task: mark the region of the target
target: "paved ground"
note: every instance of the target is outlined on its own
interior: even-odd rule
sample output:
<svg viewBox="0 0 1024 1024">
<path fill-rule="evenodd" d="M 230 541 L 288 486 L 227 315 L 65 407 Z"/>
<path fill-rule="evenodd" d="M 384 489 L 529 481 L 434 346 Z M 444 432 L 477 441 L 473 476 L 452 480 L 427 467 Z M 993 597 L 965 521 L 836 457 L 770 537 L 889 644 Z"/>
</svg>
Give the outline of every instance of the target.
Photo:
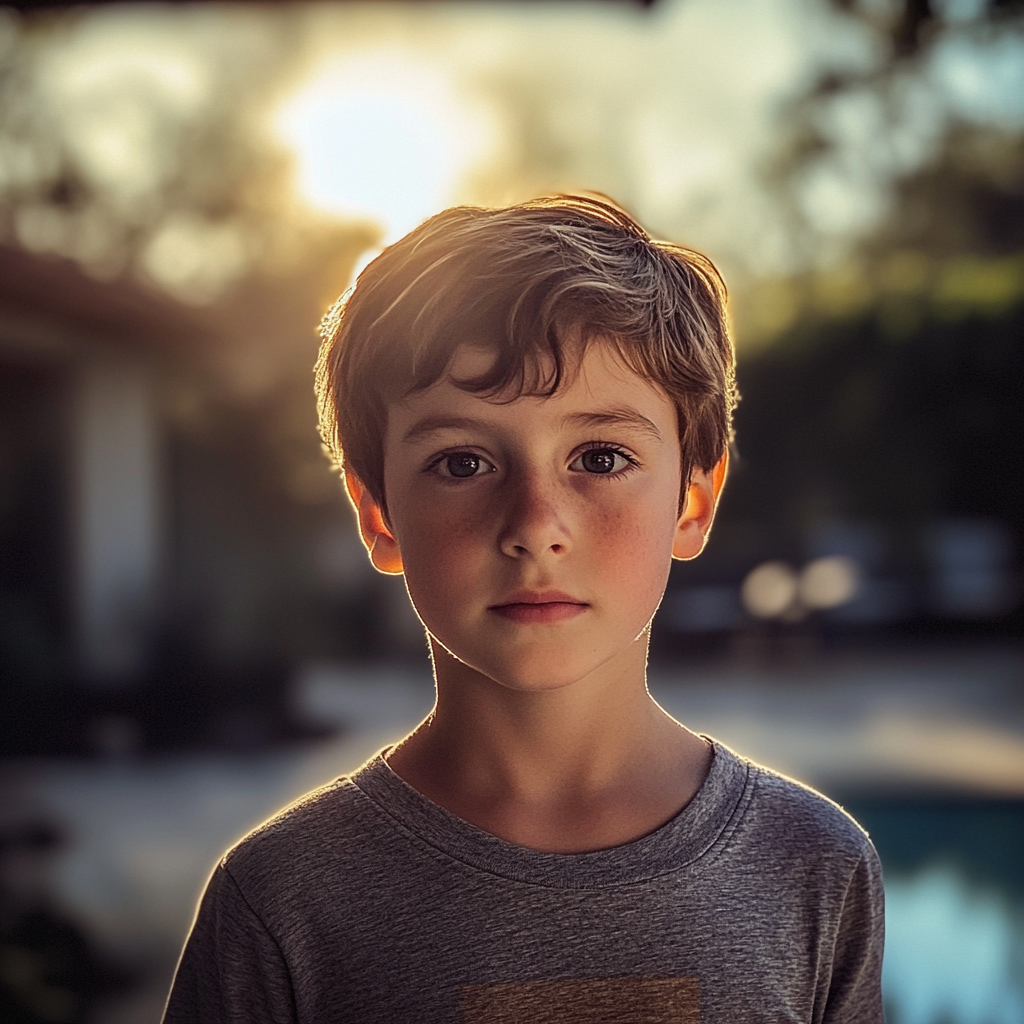
<svg viewBox="0 0 1024 1024">
<path fill-rule="evenodd" d="M 1024 797 L 1024 651 L 991 649 L 847 658 L 761 672 L 717 669 L 680 677 L 653 677 L 650 688 L 668 710 L 691 727 L 713 735 L 758 761 L 831 792 L 844 793 L 926 789 Z"/>
<path fill-rule="evenodd" d="M 430 686 L 426 675 L 394 670 L 355 674 L 325 666 L 306 671 L 297 690 L 306 716 L 345 725 L 338 738 L 300 749 L 250 756 L 199 756 L 105 762 L 61 760 L 12 762 L 3 767 L 3 792 L 19 806 L 43 808 L 68 826 L 73 840 L 54 866 L 54 883 L 69 911 L 84 922 L 106 951 L 143 972 L 147 984 L 106 1011 L 101 1024 L 147 1024 L 157 1021 L 173 963 L 208 871 L 224 848 L 279 807 L 310 788 L 360 764 L 371 753 L 412 726 L 430 707 Z M 671 714 L 755 758 L 835 794 L 921 787 L 1024 797 L 1024 650 L 984 650 L 818 661 L 773 670 L 711 667 L 687 674 L 653 673 L 651 689 Z"/>
</svg>

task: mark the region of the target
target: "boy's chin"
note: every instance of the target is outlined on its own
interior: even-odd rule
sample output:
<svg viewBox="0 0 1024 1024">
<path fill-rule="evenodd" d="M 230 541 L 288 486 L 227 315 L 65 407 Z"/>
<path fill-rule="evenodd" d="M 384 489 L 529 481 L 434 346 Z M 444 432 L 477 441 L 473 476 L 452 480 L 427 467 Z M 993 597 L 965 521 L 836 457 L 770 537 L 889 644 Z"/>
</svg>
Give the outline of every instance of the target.
<svg viewBox="0 0 1024 1024">
<path fill-rule="evenodd" d="M 543 672 L 539 670 L 534 672 L 526 671 L 513 674 L 503 673 L 498 679 L 493 675 L 488 676 L 493 682 L 508 690 L 521 693 L 540 693 L 553 692 L 571 687 L 588 673 L 584 673 L 568 671 L 553 673 L 549 669 Z"/>
<path fill-rule="evenodd" d="M 438 669 L 438 681 L 444 683 L 448 679 L 470 674 L 507 690 L 526 694 L 552 692 L 568 688 L 598 673 L 612 663 L 622 662 L 619 668 L 627 670 L 626 662 L 632 663 L 635 659 L 642 667 L 646 662 L 646 643 L 643 634 L 629 649 L 605 658 L 587 658 L 565 657 L 563 652 L 539 651 L 518 654 L 510 652 L 498 659 L 455 654 L 435 640 L 435 644 L 444 652 L 440 665 L 435 652 L 435 664 Z M 443 662 L 450 663 L 447 672 Z"/>
</svg>

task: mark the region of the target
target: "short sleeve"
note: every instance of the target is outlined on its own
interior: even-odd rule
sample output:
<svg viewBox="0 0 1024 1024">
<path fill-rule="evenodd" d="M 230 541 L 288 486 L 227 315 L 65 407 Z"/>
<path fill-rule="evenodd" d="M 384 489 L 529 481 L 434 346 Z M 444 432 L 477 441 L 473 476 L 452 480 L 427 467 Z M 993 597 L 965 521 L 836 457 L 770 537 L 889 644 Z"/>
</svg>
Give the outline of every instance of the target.
<svg viewBox="0 0 1024 1024">
<path fill-rule="evenodd" d="M 881 988 L 881 978 L 884 938 L 884 897 L 880 862 L 873 846 L 868 842 L 849 883 L 843 905 L 834 948 L 829 989 L 822 1024 L 882 1024 L 884 1017 Z"/>
<path fill-rule="evenodd" d="M 222 864 L 215 871 L 202 898 L 194 924 L 179 962 L 163 1019 L 163 1024 L 250 1024 L 255 1021 L 271 1024 L 294 1024 L 296 1017 L 291 978 L 280 948 L 248 904 L 234 879 Z"/>
</svg>

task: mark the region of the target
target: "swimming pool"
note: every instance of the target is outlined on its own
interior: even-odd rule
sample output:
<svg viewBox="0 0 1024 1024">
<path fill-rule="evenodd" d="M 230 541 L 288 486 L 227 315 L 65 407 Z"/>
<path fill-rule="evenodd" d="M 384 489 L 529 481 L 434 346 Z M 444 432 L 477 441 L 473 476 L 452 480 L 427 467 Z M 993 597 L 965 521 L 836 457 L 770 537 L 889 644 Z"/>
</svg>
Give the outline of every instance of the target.
<svg viewBox="0 0 1024 1024">
<path fill-rule="evenodd" d="M 1024 800 L 907 797 L 845 800 L 844 805 L 868 829 L 882 859 L 886 889 L 886 947 L 883 982 L 889 1024 L 1024 1024 Z"/>
</svg>

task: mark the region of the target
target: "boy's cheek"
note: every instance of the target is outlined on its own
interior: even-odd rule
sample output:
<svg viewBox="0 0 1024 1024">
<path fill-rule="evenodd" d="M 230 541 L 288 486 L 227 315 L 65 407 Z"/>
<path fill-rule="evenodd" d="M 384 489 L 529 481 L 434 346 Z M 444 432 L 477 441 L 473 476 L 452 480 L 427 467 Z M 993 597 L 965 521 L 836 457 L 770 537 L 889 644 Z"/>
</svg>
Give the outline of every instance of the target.
<svg viewBox="0 0 1024 1024">
<path fill-rule="evenodd" d="M 650 544 L 627 548 L 623 547 L 608 554 L 601 571 L 601 596 L 620 605 L 626 613 L 634 612 L 646 621 L 654 611 L 663 594 L 668 578 L 670 558 L 660 554 L 661 544 L 656 546 L 652 537 Z"/>
<path fill-rule="evenodd" d="M 417 527 L 407 532 L 402 541 L 402 550 L 406 579 L 410 594 L 422 614 L 424 604 L 445 607 L 460 603 L 489 583 L 495 559 L 488 548 L 464 522 L 454 520 Z"/>
<path fill-rule="evenodd" d="M 637 504 L 628 504 L 614 510 L 607 510 L 594 517 L 583 541 L 594 558 L 607 564 L 631 566 L 636 573 L 644 566 L 649 572 L 663 565 L 667 569 L 671 559 L 671 548 L 675 530 L 675 521 L 658 510 L 651 510 L 645 516 L 642 507 L 638 509 Z"/>
<path fill-rule="evenodd" d="M 424 519 L 412 523 L 400 533 L 399 542 L 407 565 L 434 564 L 439 571 L 473 557 L 475 553 L 485 547 L 486 541 L 466 516 L 451 515 Z"/>
</svg>

